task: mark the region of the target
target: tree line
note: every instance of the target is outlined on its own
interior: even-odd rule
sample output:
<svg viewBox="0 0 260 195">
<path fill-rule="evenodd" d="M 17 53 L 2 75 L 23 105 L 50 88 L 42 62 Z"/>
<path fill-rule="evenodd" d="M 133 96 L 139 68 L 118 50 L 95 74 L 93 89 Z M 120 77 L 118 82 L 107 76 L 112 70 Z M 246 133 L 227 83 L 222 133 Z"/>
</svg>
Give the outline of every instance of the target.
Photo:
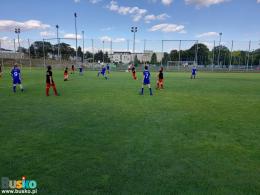
<svg viewBox="0 0 260 195">
<path fill-rule="evenodd" d="M 162 62 L 158 62 L 156 53 L 153 53 L 150 60 L 147 61 L 147 63 L 156 64 L 162 64 L 166 65 L 168 61 L 197 61 L 199 65 L 205 65 L 205 66 L 214 64 L 215 65 L 227 66 L 231 63 L 233 65 L 260 65 L 260 48 L 254 51 L 249 52 L 247 51 L 239 50 L 231 52 L 227 47 L 222 45 L 214 47 L 211 51 L 205 44 L 195 44 L 188 49 L 179 51 L 177 50 L 172 50 L 169 52 L 164 52 L 163 55 Z M 61 56 L 63 60 L 68 60 L 72 57 L 76 57 L 76 50 L 68 44 L 64 43 L 56 44 L 52 44 L 49 42 L 36 41 L 31 44 L 29 50 L 30 54 L 32 58 L 41 58 L 44 56 L 43 49 L 43 43 L 46 57 L 55 59 L 58 55 L 58 49 L 60 52 Z M 92 52 L 87 51 L 83 53 L 82 48 L 78 47 L 77 53 L 79 58 L 86 59 L 91 62 L 96 62 L 100 61 L 111 62 L 108 53 L 101 50 L 93 54 Z M 24 48 L 20 48 L 20 52 L 27 53 L 29 52 Z M 135 56 L 134 63 L 141 63 Z"/>
</svg>

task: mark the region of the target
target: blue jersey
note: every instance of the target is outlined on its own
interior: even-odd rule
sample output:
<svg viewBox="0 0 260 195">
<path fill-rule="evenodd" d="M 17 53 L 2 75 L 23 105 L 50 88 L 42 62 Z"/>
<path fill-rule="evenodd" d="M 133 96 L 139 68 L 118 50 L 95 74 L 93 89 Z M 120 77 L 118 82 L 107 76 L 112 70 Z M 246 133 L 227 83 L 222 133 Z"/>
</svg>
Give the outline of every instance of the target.
<svg viewBox="0 0 260 195">
<path fill-rule="evenodd" d="M 110 68 L 109 64 L 107 64 L 107 70 L 111 69 Z"/>
<path fill-rule="evenodd" d="M 106 67 L 103 67 L 101 71 L 101 75 L 102 73 L 104 75 L 106 71 Z"/>
<path fill-rule="evenodd" d="M 197 70 L 195 67 L 193 68 L 192 69 L 192 75 L 195 75 Z"/>
<path fill-rule="evenodd" d="M 11 72 L 12 77 L 13 79 L 13 83 L 16 84 L 20 84 L 21 83 L 20 74 L 21 74 L 20 69 L 16 68 L 13 68 Z"/>
<path fill-rule="evenodd" d="M 148 70 L 144 70 L 143 74 L 144 78 L 144 84 L 150 84 L 150 72 Z"/>
<path fill-rule="evenodd" d="M 14 80 L 16 79 L 20 79 L 20 69 L 16 68 L 13 68 L 11 72 L 11 74 Z"/>
</svg>

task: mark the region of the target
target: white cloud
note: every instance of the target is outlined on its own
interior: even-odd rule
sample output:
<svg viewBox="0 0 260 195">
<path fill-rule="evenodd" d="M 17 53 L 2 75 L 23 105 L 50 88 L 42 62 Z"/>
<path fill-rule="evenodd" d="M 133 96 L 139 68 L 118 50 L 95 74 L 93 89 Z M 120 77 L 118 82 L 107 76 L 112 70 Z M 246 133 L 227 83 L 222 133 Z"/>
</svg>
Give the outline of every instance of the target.
<svg viewBox="0 0 260 195">
<path fill-rule="evenodd" d="M 110 42 L 112 40 L 111 37 L 107 36 L 102 36 L 104 37 L 100 37 L 100 40 L 106 42 Z"/>
<path fill-rule="evenodd" d="M 75 3 L 79 3 L 81 1 L 79 0 L 74 0 Z"/>
<path fill-rule="evenodd" d="M 0 40 L 4 41 L 8 40 L 8 37 L 6 36 L 2 37 L 1 36 Z"/>
<path fill-rule="evenodd" d="M 172 4 L 173 0 L 161 0 L 161 1 L 164 5 L 168 5 Z"/>
<path fill-rule="evenodd" d="M 53 36 L 56 34 L 54 32 L 48 31 L 42 31 L 44 32 L 40 32 L 40 35 L 43 37 L 48 37 Z"/>
<path fill-rule="evenodd" d="M 215 32 L 205 32 L 207 33 L 203 33 L 196 36 L 198 38 L 211 37 L 219 36 L 219 33 Z"/>
<path fill-rule="evenodd" d="M 110 41 L 117 43 L 125 42 L 127 40 L 124 38 L 118 38 L 112 39 L 112 38 L 108 36 L 107 36 L 100 37 L 100 40 L 106 42 L 112 42 Z"/>
<path fill-rule="evenodd" d="M 34 29 L 40 30 L 50 28 L 50 25 L 42 23 L 41 21 L 35 20 L 29 20 L 24 22 L 20 22 L 12 20 L 0 20 L 0 31 L 14 31 L 15 28 L 21 28 L 21 31 L 30 30 L 36 30 Z"/>
<path fill-rule="evenodd" d="M 173 0 L 160 0 L 161 3 L 167 6 L 173 3 Z M 148 0 L 150 2 L 155 3 L 159 0 Z"/>
<path fill-rule="evenodd" d="M 257 0 L 257 3 L 260 3 L 260 0 Z"/>
<path fill-rule="evenodd" d="M 117 14 L 126 15 L 131 15 L 131 16 L 135 22 L 139 21 L 147 12 L 147 10 L 146 9 L 142 9 L 138 7 L 134 6 L 136 7 L 120 6 L 118 5 L 117 1 L 113 0 L 109 2 L 111 3 L 106 7 L 111 11 L 113 11 L 119 13 Z"/>
<path fill-rule="evenodd" d="M 151 21 L 160 20 L 164 20 L 170 17 L 170 16 L 165 13 L 158 15 L 149 14 L 151 15 L 146 15 L 144 19 L 146 23 L 150 23 Z"/>
<path fill-rule="evenodd" d="M 65 34 L 64 37 L 64 38 L 71 39 L 76 39 L 76 35 L 72 33 L 67 33 L 69 34 Z M 82 36 L 78 34 L 77 37 L 78 39 L 82 39 Z"/>
<path fill-rule="evenodd" d="M 152 32 L 156 31 L 160 31 L 168 33 L 169 32 L 176 32 L 183 33 L 187 31 L 184 31 L 184 27 L 185 28 L 183 25 L 179 25 L 173 24 L 163 23 L 165 24 L 161 24 L 155 25 L 148 30 Z"/>
<path fill-rule="evenodd" d="M 126 41 L 126 39 L 124 38 L 115 38 L 117 39 L 113 39 L 113 42 L 117 43 L 121 43 Z"/>
<path fill-rule="evenodd" d="M 15 39 L 10 38 L 6 36 L 2 37 L 0 37 L 1 43 L 1 48 L 12 50 L 14 50 L 14 41 L 15 43 L 16 50 L 18 47 L 18 40 L 17 38 Z M 19 42 L 20 42 L 20 46 L 26 48 L 28 48 L 28 40 L 26 39 L 20 39 Z"/>
<path fill-rule="evenodd" d="M 223 3 L 228 1 L 230 0 L 185 0 L 186 4 L 192 4 L 199 8 L 200 7 L 209 7 L 209 6 L 218 4 Z"/>
<path fill-rule="evenodd" d="M 95 4 L 96 4 L 102 1 L 103 0 L 89 0 L 90 3 Z"/>
</svg>

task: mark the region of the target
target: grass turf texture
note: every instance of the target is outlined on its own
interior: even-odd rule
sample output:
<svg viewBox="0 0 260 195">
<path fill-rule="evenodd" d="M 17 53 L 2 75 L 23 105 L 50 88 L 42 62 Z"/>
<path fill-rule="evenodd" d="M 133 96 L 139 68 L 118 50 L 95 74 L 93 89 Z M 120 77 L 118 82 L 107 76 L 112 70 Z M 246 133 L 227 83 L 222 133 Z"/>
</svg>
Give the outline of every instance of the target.
<svg viewBox="0 0 260 195">
<path fill-rule="evenodd" d="M 53 71 L 60 97 L 45 97 L 45 71 L 36 69 L 31 72 L 27 70 L 23 70 L 25 92 L 12 93 L 11 79 L 7 72 L 0 81 L 0 100 L 1 104 L 0 121 L 0 177 L 4 176 L 13 179 L 18 179 L 25 175 L 29 179 L 35 179 L 38 184 L 38 194 L 136 194 L 140 193 L 157 194 L 175 193 L 182 194 L 259 194 L 260 188 L 260 74 L 216 73 L 199 73 L 198 80 L 189 80 L 190 73 L 165 73 L 165 91 L 154 91 L 154 96 L 150 97 L 146 87 L 144 96 L 139 96 L 141 73 L 138 74 L 139 81 L 132 81 L 130 73 L 122 73 L 112 72 L 110 80 L 95 77 L 97 72 L 85 72 L 82 77 L 77 74 L 70 76 L 70 81 L 64 83 L 62 71 Z M 155 85 L 155 72 L 152 75 L 153 89 Z"/>
</svg>

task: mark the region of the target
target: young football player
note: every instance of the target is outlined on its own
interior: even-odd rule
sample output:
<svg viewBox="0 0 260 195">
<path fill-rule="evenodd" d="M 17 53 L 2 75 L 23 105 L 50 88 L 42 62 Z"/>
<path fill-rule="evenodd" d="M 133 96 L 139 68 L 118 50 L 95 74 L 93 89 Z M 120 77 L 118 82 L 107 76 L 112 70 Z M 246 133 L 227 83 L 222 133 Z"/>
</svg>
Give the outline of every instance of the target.
<svg viewBox="0 0 260 195">
<path fill-rule="evenodd" d="M 132 76 L 134 80 L 137 80 L 136 73 L 136 69 L 134 64 L 133 63 L 131 68 L 132 74 Z"/>
<path fill-rule="evenodd" d="M 139 94 L 144 95 L 144 85 L 147 85 L 149 89 L 150 93 L 150 97 L 151 96 L 153 95 L 152 90 L 150 84 L 150 75 L 151 77 L 149 70 L 148 71 L 148 67 L 149 66 L 145 65 L 145 70 L 143 72 L 143 82 L 141 90 L 141 93 Z"/>
<path fill-rule="evenodd" d="M 163 71 L 163 67 L 161 67 L 158 74 L 157 87 L 156 89 L 164 89 L 164 78 Z"/>
<path fill-rule="evenodd" d="M 196 66 L 193 66 L 192 70 L 191 79 L 195 79 L 196 77 L 197 71 Z"/>
<path fill-rule="evenodd" d="M 22 92 L 24 91 L 21 81 L 21 73 L 20 69 L 19 69 L 17 64 L 16 63 L 11 71 L 11 74 L 13 82 L 13 91 L 15 94 L 16 90 L 16 85 L 19 84 L 20 86 L 20 88 Z"/>
<path fill-rule="evenodd" d="M 102 67 L 101 71 L 99 71 L 97 77 L 98 75 L 98 78 L 101 73 L 102 75 L 107 81 L 108 77 L 106 75 L 106 68 L 103 64 Z"/>
<path fill-rule="evenodd" d="M 66 67 L 64 71 L 64 81 L 68 81 L 69 76 L 68 72 L 68 68 Z"/>
<path fill-rule="evenodd" d="M 79 70 L 79 75 L 81 75 L 82 77 L 83 73 L 83 67 L 84 66 L 80 65 Z"/>
<path fill-rule="evenodd" d="M 52 71 L 51 72 L 52 68 L 53 67 L 49 66 L 47 67 L 46 78 L 46 96 L 49 96 L 49 91 L 50 87 L 52 87 L 54 91 L 55 95 L 55 96 L 59 96 L 58 95 L 55 83 L 54 83 Z"/>
<path fill-rule="evenodd" d="M 71 67 L 71 74 L 74 74 L 75 70 L 75 66 L 73 64 Z"/>
</svg>

